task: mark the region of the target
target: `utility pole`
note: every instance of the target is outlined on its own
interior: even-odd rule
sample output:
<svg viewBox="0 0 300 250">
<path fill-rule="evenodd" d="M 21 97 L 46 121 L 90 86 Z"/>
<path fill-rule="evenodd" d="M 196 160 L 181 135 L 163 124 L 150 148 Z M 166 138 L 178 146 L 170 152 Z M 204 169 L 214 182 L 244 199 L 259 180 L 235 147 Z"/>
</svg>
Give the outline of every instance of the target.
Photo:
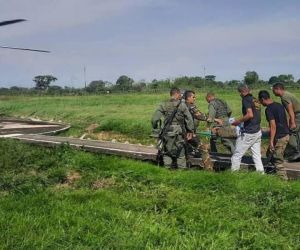
<svg viewBox="0 0 300 250">
<path fill-rule="evenodd" d="M 206 74 L 205 69 L 206 71 L 205 64 L 203 67 L 204 81 L 204 88 L 206 84 L 206 80 L 205 77 L 206 79 Z"/>
<path fill-rule="evenodd" d="M 85 90 L 86 88 L 86 66 L 84 66 L 84 78 Z"/>
</svg>

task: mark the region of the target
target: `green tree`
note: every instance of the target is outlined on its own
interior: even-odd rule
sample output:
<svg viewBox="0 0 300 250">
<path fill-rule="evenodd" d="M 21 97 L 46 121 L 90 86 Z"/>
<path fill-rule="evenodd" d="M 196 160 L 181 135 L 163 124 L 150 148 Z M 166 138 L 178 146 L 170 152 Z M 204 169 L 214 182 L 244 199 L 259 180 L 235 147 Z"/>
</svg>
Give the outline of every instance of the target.
<svg viewBox="0 0 300 250">
<path fill-rule="evenodd" d="M 206 81 L 213 81 L 211 82 L 215 81 L 216 77 L 215 75 L 206 75 L 205 78 Z"/>
<path fill-rule="evenodd" d="M 258 74 L 254 71 L 247 71 L 245 75 L 244 80 L 245 84 L 249 85 L 253 85 L 258 83 L 259 79 L 259 78 Z"/>
<path fill-rule="evenodd" d="M 98 80 L 90 82 L 86 89 L 87 92 L 92 93 L 98 93 L 104 90 L 105 90 L 105 82 L 101 80 Z"/>
<path fill-rule="evenodd" d="M 53 82 L 57 80 L 57 78 L 51 75 L 38 75 L 40 76 L 35 76 L 35 78 L 33 80 L 36 84 L 35 88 L 38 90 L 46 90 L 48 89 L 50 84 L 52 83 L 50 82 Z"/>
<path fill-rule="evenodd" d="M 133 79 L 125 75 L 123 75 L 119 77 L 116 82 L 116 85 L 118 89 L 127 90 L 132 89 L 132 84 L 133 86 L 134 81 Z"/>
<path fill-rule="evenodd" d="M 279 82 L 279 80 L 277 76 L 273 76 L 269 79 L 268 84 L 273 85 L 278 82 Z"/>
<path fill-rule="evenodd" d="M 240 83 L 241 85 L 241 81 L 237 80 L 231 80 L 224 83 L 231 87 L 237 87 Z"/>
<path fill-rule="evenodd" d="M 141 81 L 136 83 L 132 86 L 132 87 L 134 91 L 139 92 L 143 91 L 144 88 L 145 90 L 146 86 L 147 86 L 145 81 Z"/>
<path fill-rule="evenodd" d="M 288 75 L 284 74 L 282 74 L 278 76 L 279 81 L 285 84 L 292 84 L 296 83 L 294 81 L 294 76 L 291 74 L 286 74 Z"/>
<path fill-rule="evenodd" d="M 185 87 L 189 85 L 190 85 L 190 78 L 186 76 L 182 76 L 184 77 L 179 77 L 174 80 L 174 86 L 178 87 L 182 87 L 185 86 Z"/>
<path fill-rule="evenodd" d="M 49 86 L 48 91 L 49 94 L 54 95 L 59 95 L 63 93 L 63 88 L 59 86 L 55 85 L 51 85 L 53 86 Z"/>
</svg>

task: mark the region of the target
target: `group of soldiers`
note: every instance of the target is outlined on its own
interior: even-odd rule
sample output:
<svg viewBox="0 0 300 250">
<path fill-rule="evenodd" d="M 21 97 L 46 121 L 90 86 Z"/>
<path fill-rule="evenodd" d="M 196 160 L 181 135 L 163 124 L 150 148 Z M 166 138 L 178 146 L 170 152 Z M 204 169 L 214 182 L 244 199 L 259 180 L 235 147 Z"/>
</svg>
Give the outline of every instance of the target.
<svg viewBox="0 0 300 250">
<path fill-rule="evenodd" d="M 273 101 L 270 96 L 269 92 L 265 90 L 260 91 L 257 99 L 252 95 L 247 85 L 239 85 L 238 91 L 242 99 L 242 116 L 237 119 L 231 118 L 232 111 L 226 102 L 216 97 L 214 93 L 207 93 L 206 100 L 208 103 L 208 113 L 201 112 L 195 104 L 196 96 L 195 92 L 190 90 L 186 91 L 182 94 L 179 88 L 172 88 L 170 91 L 170 99 L 160 104 L 152 118 L 152 126 L 153 130 L 158 131 L 158 155 L 162 160 L 165 167 L 170 168 L 188 168 L 189 164 L 189 158 L 196 155 L 201 155 L 202 163 L 203 167 L 208 170 L 213 170 L 213 164 L 211 160 L 209 152 L 217 152 L 216 142 L 219 136 L 222 143 L 229 151 L 232 155 L 231 160 L 233 171 L 240 169 L 241 160 L 244 155 L 250 148 L 257 172 L 265 173 L 261 158 L 261 105 L 266 106 L 266 117 L 269 124 L 270 134 L 268 151 L 267 155 L 269 160 L 276 168 L 278 175 L 285 179 L 287 178 L 283 165 L 285 148 L 289 143 L 293 151 L 293 155 L 288 159 L 291 161 L 300 160 L 300 101 L 293 95 L 285 90 L 283 84 L 277 82 L 272 89 L 274 94 L 280 97 L 282 104 Z M 197 132 L 200 121 L 204 121 L 211 132 L 210 144 L 201 141 Z M 289 115 L 287 120 L 286 111 Z"/>
<path fill-rule="evenodd" d="M 212 170 L 213 166 L 209 154 L 210 146 L 200 141 L 197 131 L 200 121 L 205 121 L 210 128 L 230 126 L 229 119 L 232 112 L 226 102 L 219 99 L 212 93 L 207 93 L 206 98 L 209 112 L 206 114 L 200 111 L 195 104 L 196 98 L 195 92 L 190 90 L 186 91 L 182 94 L 178 88 L 172 88 L 170 91 L 170 99 L 165 102 L 161 103 L 152 118 L 152 126 L 154 130 L 158 129 L 162 116 L 164 119 L 164 123 L 159 138 L 164 165 L 168 168 L 172 168 L 176 167 L 181 168 L 187 168 L 187 158 L 188 153 L 192 152 L 201 154 L 202 162 L 205 169 Z M 229 139 L 222 138 L 222 142 L 232 153 L 234 149 L 234 142 Z M 212 150 L 216 150 L 216 137 L 212 137 L 211 144 L 215 148 Z"/>
</svg>

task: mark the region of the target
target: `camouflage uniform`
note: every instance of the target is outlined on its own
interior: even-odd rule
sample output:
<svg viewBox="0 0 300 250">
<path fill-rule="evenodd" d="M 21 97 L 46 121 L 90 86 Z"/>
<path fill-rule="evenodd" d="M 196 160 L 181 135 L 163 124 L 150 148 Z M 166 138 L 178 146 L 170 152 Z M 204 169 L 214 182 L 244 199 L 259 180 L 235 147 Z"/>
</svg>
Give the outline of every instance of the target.
<svg viewBox="0 0 300 250">
<path fill-rule="evenodd" d="M 163 161 L 165 166 L 169 168 L 173 167 L 175 164 L 179 168 L 186 168 L 185 145 L 185 137 L 187 132 L 192 132 L 194 129 L 194 125 L 192 117 L 184 101 L 180 101 L 175 99 L 171 99 L 161 104 L 155 112 L 152 118 L 152 125 L 153 129 L 157 129 L 161 117 L 164 117 L 164 121 L 170 117 L 177 106 L 179 104 L 177 112 L 168 129 L 162 139 L 163 143 Z"/>
<path fill-rule="evenodd" d="M 215 128 L 218 127 L 226 129 L 223 131 L 225 131 L 230 128 L 229 117 L 231 113 L 231 111 L 226 102 L 223 101 L 219 99 L 216 98 L 209 102 L 208 109 L 208 115 L 209 119 L 208 120 L 211 124 L 211 128 Z M 234 142 L 233 140 L 226 138 L 221 137 L 221 141 L 224 146 L 232 153 L 233 153 L 235 149 Z M 217 152 L 217 149 L 216 144 L 217 138 L 216 136 L 212 136 L 210 141 L 211 147 L 211 151 L 213 152 Z M 223 124 L 224 125 L 220 126 L 214 123 L 214 118 L 221 119 L 223 123 Z"/>
<path fill-rule="evenodd" d="M 196 130 L 199 125 L 199 122 L 202 121 L 206 121 L 207 119 L 206 115 L 205 114 L 200 112 L 195 105 L 191 104 L 187 104 L 188 107 L 191 114 L 193 118 L 195 127 L 194 134 L 193 138 L 187 142 L 194 148 L 198 149 L 201 155 L 203 167 L 208 170 L 213 170 L 213 164 L 211 161 L 211 159 L 209 153 L 209 145 L 205 144 L 203 144 L 200 140 L 200 139 L 196 134 Z"/>
<path fill-rule="evenodd" d="M 284 165 L 283 166 L 284 160 L 284 152 L 287 145 L 289 141 L 289 135 L 288 135 L 284 137 L 276 140 L 275 144 L 274 149 L 273 151 L 268 150 L 267 153 L 267 157 L 270 158 L 270 162 L 276 167 L 276 174 L 282 178 L 287 180 L 288 179 L 286 171 Z"/>
<path fill-rule="evenodd" d="M 281 101 L 287 111 L 287 108 L 288 104 L 292 104 L 294 113 L 295 113 L 295 122 L 297 126 L 294 130 L 290 137 L 289 144 L 293 149 L 295 151 L 299 152 L 300 150 L 300 106 L 300 101 L 293 95 L 287 91 L 285 91 L 283 96 L 281 97 Z"/>
</svg>

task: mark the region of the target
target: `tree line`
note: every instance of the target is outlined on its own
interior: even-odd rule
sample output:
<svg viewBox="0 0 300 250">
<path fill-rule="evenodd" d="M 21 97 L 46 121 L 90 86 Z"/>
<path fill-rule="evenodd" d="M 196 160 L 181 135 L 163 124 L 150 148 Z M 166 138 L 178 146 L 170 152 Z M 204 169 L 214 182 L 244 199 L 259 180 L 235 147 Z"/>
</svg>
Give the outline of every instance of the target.
<svg viewBox="0 0 300 250">
<path fill-rule="evenodd" d="M 55 76 L 49 75 L 39 75 L 34 77 L 33 82 L 35 83 L 35 87 L 31 88 L 27 88 L 15 86 L 8 88 L 0 88 L 0 95 L 35 94 L 60 95 L 73 95 L 96 94 L 120 92 L 137 92 L 156 91 L 168 89 L 171 87 L 187 88 L 191 89 L 204 88 L 234 88 L 243 83 L 253 87 L 260 87 L 268 85 L 272 85 L 278 82 L 282 82 L 285 86 L 296 87 L 300 87 L 300 79 L 296 80 L 292 74 L 281 74 L 277 76 L 271 76 L 268 81 L 261 80 L 256 71 L 247 71 L 243 79 L 241 80 L 217 81 L 215 75 L 206 75 L 205 77 L 195 76 L 184 76 L 173 79 L 165 79 L 161 80 L 153 79 L 152 81 L 148 82 L 144 80 L 136 81 L 125 75 L 120 76 L 115 83 L 102 80 L 93 80 L 85 88 L 63 87 L 54 84 L 57 79 Z"/>
</svg>

